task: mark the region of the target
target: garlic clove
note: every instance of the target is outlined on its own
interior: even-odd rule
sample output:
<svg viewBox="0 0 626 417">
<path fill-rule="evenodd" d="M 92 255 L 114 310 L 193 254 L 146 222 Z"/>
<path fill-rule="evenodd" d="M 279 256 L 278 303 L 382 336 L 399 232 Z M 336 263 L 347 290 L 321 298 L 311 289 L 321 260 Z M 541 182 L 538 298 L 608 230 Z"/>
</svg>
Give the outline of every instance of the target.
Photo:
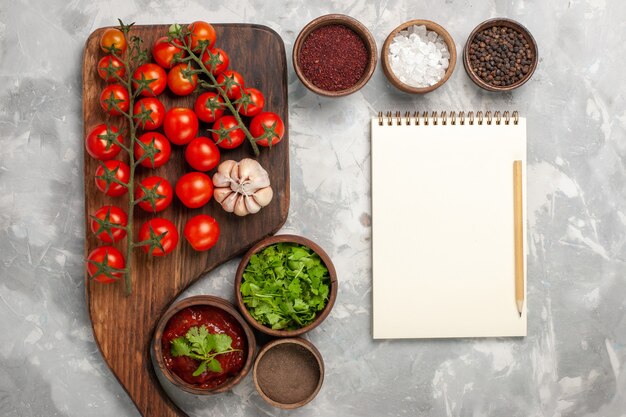
<svg viewBox="0 0 626 417">
<path fill-rule="evenodd" d="M 237 164 L 237 162 L 233 160 L 226 160 L 221 163 L 218 167 L 218 168 L 217 172 L 221 173 L 228 177 L 230 177 L 230 173 L 232 169 L 233 166 Z"/>
<path fill-rule="evenodd" d="M 229 175 L 232 180 L 237 183 L 239 183 L 241 182 L 239 174 L 239 164 L 237 163 L 235 163 L 232 167 Z"/>
<path fill-rule="evenodd" d="M 213 175 L 212 181 L 215 187 L 228 187 L 231 185 L 232 181 L 228 175 L 223 174 L 223 173 L 218 171 L 218 172 Z"/>
<path fill-rule="evenodd" d="M 272 188 L 268 186 L 268 187 L 263 188 L 258 190 L 253 194 L 252 195 L 254 199 L 260 206 L 264 207 L 268 205 L 271 201 L 273 197 L 273 192 Z"/>
<path fill-rule="evenodd" d="M 259 163 L 259 162 L 253 159 L 249 158 L 243 158 L 239 163 L 239 174 L 242 179 L 247 179 L 254 175 L 259 169 L 263 169 Z"/>
<path fill-rule="evenodd" d="M 262 206 L 257 203 L 252 196 L 244 196 L 245 200 L 245 205 L 249 213 L 254 214 L 261 210 Z"/>
<path fill-rule="evenodd" d="M 234 192 L 232 192 L 223 200 L 221 204 L 223 208 L 226 212 L 230 212 L 232 213 L 235 209 L 235 205 L 237 198 L 238 194 Z"/>
<path fill-rule="evenodd" d="M 216 187 L 215 189 L 214 187 L 214 198 L 218 203 L 222 204 L 222 203 L 233 191 L 229 188 L 220 188 Z"/>
<path fill-rule="evenodd" d="M 249 213 L 246 207 L 245 202 L 245 196 L 240 194 L 237 198 L 234 208 L 234 214 L 238 215 L 239 216 L 245 216 Z"/>
</svg>

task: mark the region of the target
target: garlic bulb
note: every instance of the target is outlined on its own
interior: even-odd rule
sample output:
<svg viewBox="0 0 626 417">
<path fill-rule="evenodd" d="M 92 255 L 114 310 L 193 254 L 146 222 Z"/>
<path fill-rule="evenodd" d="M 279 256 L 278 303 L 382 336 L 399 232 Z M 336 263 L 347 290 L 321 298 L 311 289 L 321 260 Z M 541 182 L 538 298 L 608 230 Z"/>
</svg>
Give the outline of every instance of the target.
<svg viewBox="0 0 626 417">
<path fill-rule="evenodd" d="M 221 163 L 213 177 L 214 191 L 214 197 L 217 202 L 221 204 L 224 210 L 240 216 L 257 213 L 271 202 L 273 195 L 273 191 L 270 185 L 270 180 L 267 172 L 255 159 L 245 158 L 238 162 L 232 160 L 228 160 Z"/>
</svg>

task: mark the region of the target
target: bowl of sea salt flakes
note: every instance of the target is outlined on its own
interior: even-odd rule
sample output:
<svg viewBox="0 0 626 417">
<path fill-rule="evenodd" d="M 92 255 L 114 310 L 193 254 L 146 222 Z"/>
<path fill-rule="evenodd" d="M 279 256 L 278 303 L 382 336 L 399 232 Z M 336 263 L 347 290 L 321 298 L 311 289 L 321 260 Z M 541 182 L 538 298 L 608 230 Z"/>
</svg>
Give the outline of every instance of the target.
<svg viewBox="0 0 626 417">
<path fill-rule="evenodd" d="M 384 73 L 392 85 L 404 92 L 415 94 L 423 94 L 433 91 L 445 83 L 453 73 L 456 63 L 456 48 L 453 38 L 443 27 L 434 22 L 426 20 L 411 20 L 395 28 L 386 39 L 382 49 L 381 58 Z"/>
</svg>

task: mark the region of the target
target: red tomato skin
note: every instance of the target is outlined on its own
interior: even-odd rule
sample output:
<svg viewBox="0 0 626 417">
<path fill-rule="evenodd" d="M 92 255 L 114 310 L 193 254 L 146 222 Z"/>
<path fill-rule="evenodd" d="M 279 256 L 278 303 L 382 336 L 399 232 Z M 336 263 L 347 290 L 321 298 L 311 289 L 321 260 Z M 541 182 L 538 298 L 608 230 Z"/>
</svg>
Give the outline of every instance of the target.
<svg viewBox="0 0 626 417">
<path fill-rule="evenodd" d="M 109 160 L 104 162 L 104 165 L 111 171 L 117 167 L 119 167 L 116 173 L 116 179 L 126 184 L 128 184 L 130 176 L 130 167 L 125 163 L 118 160 Z M 112 197 L 118 197 L 124 195 L 128 191 L 126 187 L 116 183 L 111 183 L 109 189 L 105 194 Z M 106 182 L 96 177 L 103 175 L 104 171 L 103 166 L 98 166 L 95 173 L 95 180 L 97 188 L 101 191 L 105 193 Z"/>
<path fill-rule="evenodd" d="M 224 91 L 229 99 L 234 99 L 240 94 L 240 90 L 245 87 L 244 77 L 239 73 L 235 71 L 231 70 L 227 70 L 218 75 L 216 80 L 219 84 L 223 84 L 226 79 L 226 77 L 231 78 L 239 84 L 232 86 L 230 90 Z"/>
<path fill-rule="evenodd" d="M 141 106 L 143 105 L 146 110 L 151 110 L 150 120 L 146 121 L 143 127 L 140 123 L 140 127 L 145 130 L 154 130 L 159 128 L 163 123 L 165 115 L 165 108 L 161 101 L 156 98 L 152 97 L 147 97 L 139 100 L 134 104 L 133 114 L 137 114 L 142 111 Z M 139 121 L 139 119 L 135 119 L 135 123 Z"/>
<path fill-rule="evenodd" d="M 156 40 L 153 47 L 152 52 L 153 58 L 158 65 L 165 69 L 169 69 L 176 64 L 173 62 L 175 54 L 179 54 L 182 59 L 186 56 L 186 52 L 172 44 L 168 42 L 168 37 L 164 36 Z M 175 43 L 181 43 L 177 40 L 174 40 Z"/>
<path fill-rule="evenodd" d="M 156 168 L 162 166 L 168 162 L 171 156 L 171 146 L 169 141 L 163 134 L 156 132 L 146 132 L 136 139 L 145 144 L 149 144 L 154 137 L 154 146 L 161 151 L 154 156 L 154 166 L 148 158 L 144 159 L 139 165 L 149 168 Z M 134 146 L 134 152 L 135 160 L 137 161 L 143 156 L 144 152 L 140 145 L 136 142 Z"/>
<path fill-rule="evenodd" d="M 204 206 L 212 198 L 213 192 L 213 184 L 211 178 L 206 174 L 199 172 L 190 172 L 180 177 L 176 184 L 175 191 L 180 201 L 188 208 L 198 208 Z"/>
<path fill-rule="evenodd" d="M 265 102 L 263 94 L 258 89 L 252 88 L 244 88 L 243 92 L 249 95 L 252 103 L 248 103 L 247 107 L 237 103 L 239 113 L 245 116 L 252 117 L 257 115 L 262 112 Z M 241 98 L 242 94 L 241 89 L 237 96 L 237 99 Z"/>
<path fill-rule="evenodd" d="M 127 42 L 123 32 L 116 28 L 107 28 L 101 36 L 100 41 L 100 47 L 103 52 L 107 53 L 111 53 L 110 47 L 114 45 L 117 50 L 117 54 L 120 55 L 126 51 L 127 47 Z"/>
<path fill-rule="evenodd" d="M 154 81 L 150 82 L 148 88 L 141 91 L 140 95 L 144 97 L 152 97 L 161 94 L 165 89 L 167 85 L 167 75 L 164 69 L 158 65 L 153 63 L 148 63 L 140 66 L 136 69 L 133 75 L 133 80 L 140 80 L 143 73 L 145 79 L 153 79 Z M 133 81 L 133 88 L 138 89 L 138 82 Z"/>
<path fill-rule="evenodd" d="M 220 234 L 220 228 L 218 223 L 212 216 L 201 214 L 192 218 L 186 223 L 183 234 L 192 247 L 197 251 L 203 251 L 211 249 L 218 241 Z"/>
<path fill-rule="evenodd" d="M 199 120 L 207 123 L 211 123 L 223 115 L 224 111 L 223 107 L 215 110 L 214 112 L 207 108 L 206 105 L 207 101 L 211 100 L 215 100 L 219 103 L 224 103 L 224 100 L 218 94 L 211 92 L 206 92 L 198 96 L 194 105 L 194 110 Z"/>
<path fill-rule="evenodd" d="M 87 258 L 87 270 L 90 277 L 96 281 L 107 284 L 116 281 L 122 277 L 123 273 L 119 272 L 113 272 L 110 274 L 116 278 L 116 279 L 109 277 L 104 274 L 94 275 L 97 271 L 98 268 L 89 261 L 102 262 L 107 258 L 107 265 L 116 269 L 121 269 L 125 268 L 125 262 L 123 254 L 117 249 L 111 246 L 100 246 L 90 252 Z"/>
<path fill-rule="evenodd" d="M 111 159 L 118 155 L 121 149 L 119 145 L 112 143 L 106 150 L 107 141 L 98 137 L 98 136 L 107 134 L 107 126 L 104 124 L 100 124 L 93 128 L 87 137 L 85 145 L 89 155 L 96 159 L 104 161 Z M 110 131 L 113 133 L 118 133 L 116 138 L 118 142 L 123 143 L 123 138 L 119 133 L 118 129 L 114 126 L 110 126 Z"/>
<path fill-rule="evenodd" d="M 223 49 L 219 48 L 213 48 L 207 51 L 205 51 L 201 59 L 204 64 L 209 71 L 215 76 L 216 76 L 227 70 L 229 65 L 230 60 L 228 55 Z M 216 65 L 215 68 L 211 68 L 209 61 L 210 59 L 209 51 L 213 55 L 218 55 L 221 62 Z"/>
<path fill-rule="evenodd" d="M 121 227 L 111 227 L 111 233 L 112 237 L 105 231 L 99 231 L 99 226 L 97 222 L 92 219 L 90 224 L 91 230 L 96 236 L 96 238 L 105 243 L 112 243 L 120 240 L 126 236 L 126 231 L 123 227 L 127 226 L 128 218 L 126 212 L 117 206 L 110 205 L 106 205 L 98 209 L 93 216 L 103 221 L 106 217 L 107 213 L 109 213 L 109 220 L 110 222 L 120 226 Z"/>
<path fill-rule="evenodd" d="M 159 176 L 150 176 L 141 181 L 141 185 L 152 191 L 158 185 L 156 192 L 160 195 L 164 195 L 166 197 L 158 198 L 155 202 L 155 206 L 154 209 L 148 200 L 137 203 L 139 207 L 148 212 L 155 213 L 165 210 L 171 204 L 173 197 L 173 190 L 171 184 L 166 179 Z M 145 194 L 141 187 L 137 185 L 135 192 L 135 200 L 137 201 L 141 199 Z"/>
<path fill-rule="evenodd" d="M 220 148 L 225 149 L 233 149 L 238 147 L 244 142 L 245 138 L 245 133 L 239 128 L 237 128 L 228 133 L 229 137 L 224 139 L 218 143 L 219 139 L 219 135 L 212 131 L 212 138 Z M 215 123 L 212 128 L 215 130 L 222 128 L 229 129 L 235 126 L 238 126 L 238 123 L 235 117 L 230 115 L 220 117 Z"/>
<path fill-rule="evenodd" d="M 104 101 L 108 99 L 112 96 L 117 100 L 123 100 L 117 103 L 118 108 L 119 107 L 122 112 L 127 112 L 130 105 L 129 96 L 128 92 L 126 88 L 119 84 L 110 84 L 102 90 L 100 97 L 100 104 L 104 111 L 113 116 L 118 116 L 123 114 L 112 106 L 109 109 L 109 104 Z"/>
<path fill-rule="evenodd" d="M 111 65 L 117 69 L 115 73 L 120 77 L 124 77 L 126 70 L 122 61 L 116 57 L 112 55 L 107 55 L 100 59 L 98 63 L 98 73 L 101 78 L 107 82 L 113 82 L 118 80 L 113 74 L 108 75 L 105 69 L 109 66 L 109 62 L 111 62 Z"/>
<path fill-rule="evenodd" d="M 218 147 L 213 141 L 206 137 L 197 137 L 188 144 L 185 150 L 185 158 L 188 164 L 194 169 L 198 171 L 208 171 L 214 168 L 219 164 L 220 158 L 220 152 Z"/>
<path fill-rule="evenodd" d="M 199 40 L 207 40 L 208 44 L 207 49 L 211 49 L 216 41 L 216 34 L 215 30 L 212 25 L 207 22 L 201 21 L 195 21 L 188 25 L 189 32 L 191 32 L 189 36 L 190 48 L 194 51 L 199 51 L 200 49 Z"/>
<path fill-rule="evenodd" d="M 179 107 L 170 109 L 166 114 L 163 126 L 164 133 L 171 142 L 177 145 L 184 145 L 188 143 L 197 136 L 199 124 L 197 116 L 191 109 Z"/>
<path fill-rule="evenodd" d="M 162 238 L 160 242 L 163 248 L 163 250 L 157 247 L 154 248 L 150 254 L 150 246 L 148 245 L 141 246 L 144 252 L 152 255 L 153 256 L 164 256 L 172 252 L 176 248 L 179 239 L 179 235 L 175 225 L 170 221 L 164 218 L 156 217 L 144 223 L 141 228 L 138 237 L 139 241 L 144 241 L 150 239 L 150 227 L 152 227 L 153 232 L 157 235 L 167 232 L 167 234 Z"/>
<path fill-rule="evenodd" d="M 249 130 L 253 137 L 257 138 L 263 135 L 265 132 L 264 126 L 271 128 L 276 122 L 275 131 L 276 135 L 271 138 L 272 146 L 281 141 L 284 135 L 285 128 L 282 120 L 276 113 L 270 112 L 261 112 L 251 120 Z M 255 142 L 260 146 L 269 147 L 269 142 L 268 138 L 264 138 Z"/>
<path fill-rule="evenodd" d="M 179 96 L 185 96 L 190 94 L 196 89 L 198 77 L 196 73 L 191 76 L 191 81 L 184 76 L 182 72 L 183 70 L 187 70 L 188 65 L 183 63 L 182 64 L 178 64 L 173 67 L 170 70 L 167 76 L 167 84 L 170 90 L 173 93 Z"/>
</svg>

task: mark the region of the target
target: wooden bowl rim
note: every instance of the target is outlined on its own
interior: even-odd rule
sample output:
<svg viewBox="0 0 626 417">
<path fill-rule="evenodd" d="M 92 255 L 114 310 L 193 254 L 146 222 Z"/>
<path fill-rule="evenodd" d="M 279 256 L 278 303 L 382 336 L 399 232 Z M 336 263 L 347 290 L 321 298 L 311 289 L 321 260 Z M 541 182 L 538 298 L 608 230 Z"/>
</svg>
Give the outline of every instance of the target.
<svg viewBox="0 0 626 417">
<path fill-rule="evenodd" d="M 255 360 L 253 368 L 253 381 L 257 391 L 263 399 L 272 406 L 284 409 L 294 409 L 304 406 L 315 398 L 319 392 L 323 384 L 325 372 L 324 363 L 322 356 L 318 349 L 309 341 L 299 337 L 293 338 L 285 338 L 273 340 L 261 348 Z M 319 366 L 320 376 L 315 390 L 306 398 L 295 403 L 291 403 L 287 404 L 278 402 L 267 396 L 261 387 L 258 380 L 257 369 L 260 362 L 267 352 L 273 348 L 282 344 L 296 344 L 301 346 L 308 350 L 315 358 Z"/>
<path fill-rule="evenodd" d="M 466 73 L 473 82 L 480 87 L 488 91 L 495 92 L 503 92 L 513 90 L 525 84 L 533 76 L 538 64 L 538 46 L 531 32 L 522 24 L 514 20 L 506 18 L 491 18 L 477 25 L 467 38 L 463 51 L 463 62 Z M 529 71 L 526 76 L 516 83 L 509 86 L 493 86 L 485 82 L 476 75 L 471 68 L 469 60 L 469 50 L 471 42 L 478 33 L 482 30 L 494 26 L 504 26 L 515 29 L 525 37 L 534 53 L 534 58 Z"/>
<path fill-rule="evenodd" d="M 248 323 L 257 330 L 265 334 L 276 337 L 292 337 L 301 335 L 319 326 L 327 317 L 330 313 L 334 305 L 337 295 L 338 289 L 337 274 L 331 259 L 325 251 L 318 245 L 309 239 L 298 235 L 283 234 L 271 236 L 261 241 L 252 247 L 243 257 L 236 271 L 235 284 L 235 297 L 237 306 L 241 314 Z M 269 246 L 274 244 L 283 242 L 300 244 L 310 248 L 319 255 L 322 261 L 329 271 L 330 285 L 329 299 L 326 305 L 313 322 L 303 328 L 292 330 L 278 330 L 272 329 L 256 321 L 248 311 L 244 304 L 240 289 L 244 271 L 249 262 L 252 255 Z"/>
<path fill-rule="evenodd" d="M 253 332 L 248 324 L 241 316 L 235 306 L 225 299 L 216 296 L 208 295 L 196 295 L 184 299 L 171 305 L 160 318 L 155 329 L 153 340 L 153 351 L 156 362 L 162 373 L 171 383 L 184 391 L 196 395 L 211 395 L 227 391 L 240 382 L 248 373 L 251 369 L 256 349 L 256 340 Z M 211 306 L 219 308 L 223 310 L 235 318 L 244 331 L 248 345 L 246 362 L 239 373 L 221 385 L 213 389 L 204 389 L 198 388 L 188 383 L 167 368 L 163 359 L 163 355 L 161 339 L 165 328 L 170 319 L 176 314 L 184 309 L 193 306 Z"/>
<path fill-rule="evenodd" d="M 404 92 L 415 94 L 423 94 L 431 92 L 443 85 L 451 76 L 454 71 L 456 65 L 457 55 L 456 46 L 453 38 L 445 28 L 433 21 L 421 19 L 415 19 L 406 22 L 395 28 L 386 38 L 381 53 L 381 60 L 384 73 L 392 85 Z M 413 87 L 399 80 L 390 67 L 389 59 L 388 57 L 390 44 L 397 33 L 413 25 L 424 25 L 429 31 L 434 31 L 443 38 L 448 48 L 450 54 L 449 65 L 442 79 L 434 85 L 427 87 Z"/>
<path fill-rule="evenodd" d="M 375 40 L 370 31 L 359 21 L 349 16 L 342 14 L 328 14 L 316 18 L 309 22 L 299 33 L 294 44 L 292 52 L 292 62 L 296 74 L 302 83 L 310 90 L 317 94 L 328 97 L 342 97 L 353 93 L 361 89 L 369 80 L 373 74 L 377 63 L 377 48 Z M 341 24 L 347 26 L 358 34 L 364 42 L 369 53 L 369 60 L 362 78 L 354 85 L 344 90 L 334 91 L 330 91 L 324 90 L 316 86 L 305 77 L 301 69 L 298 58 L 300 50 L 304 41 L 313 30 L 331 24 Z"/>
</svg>

